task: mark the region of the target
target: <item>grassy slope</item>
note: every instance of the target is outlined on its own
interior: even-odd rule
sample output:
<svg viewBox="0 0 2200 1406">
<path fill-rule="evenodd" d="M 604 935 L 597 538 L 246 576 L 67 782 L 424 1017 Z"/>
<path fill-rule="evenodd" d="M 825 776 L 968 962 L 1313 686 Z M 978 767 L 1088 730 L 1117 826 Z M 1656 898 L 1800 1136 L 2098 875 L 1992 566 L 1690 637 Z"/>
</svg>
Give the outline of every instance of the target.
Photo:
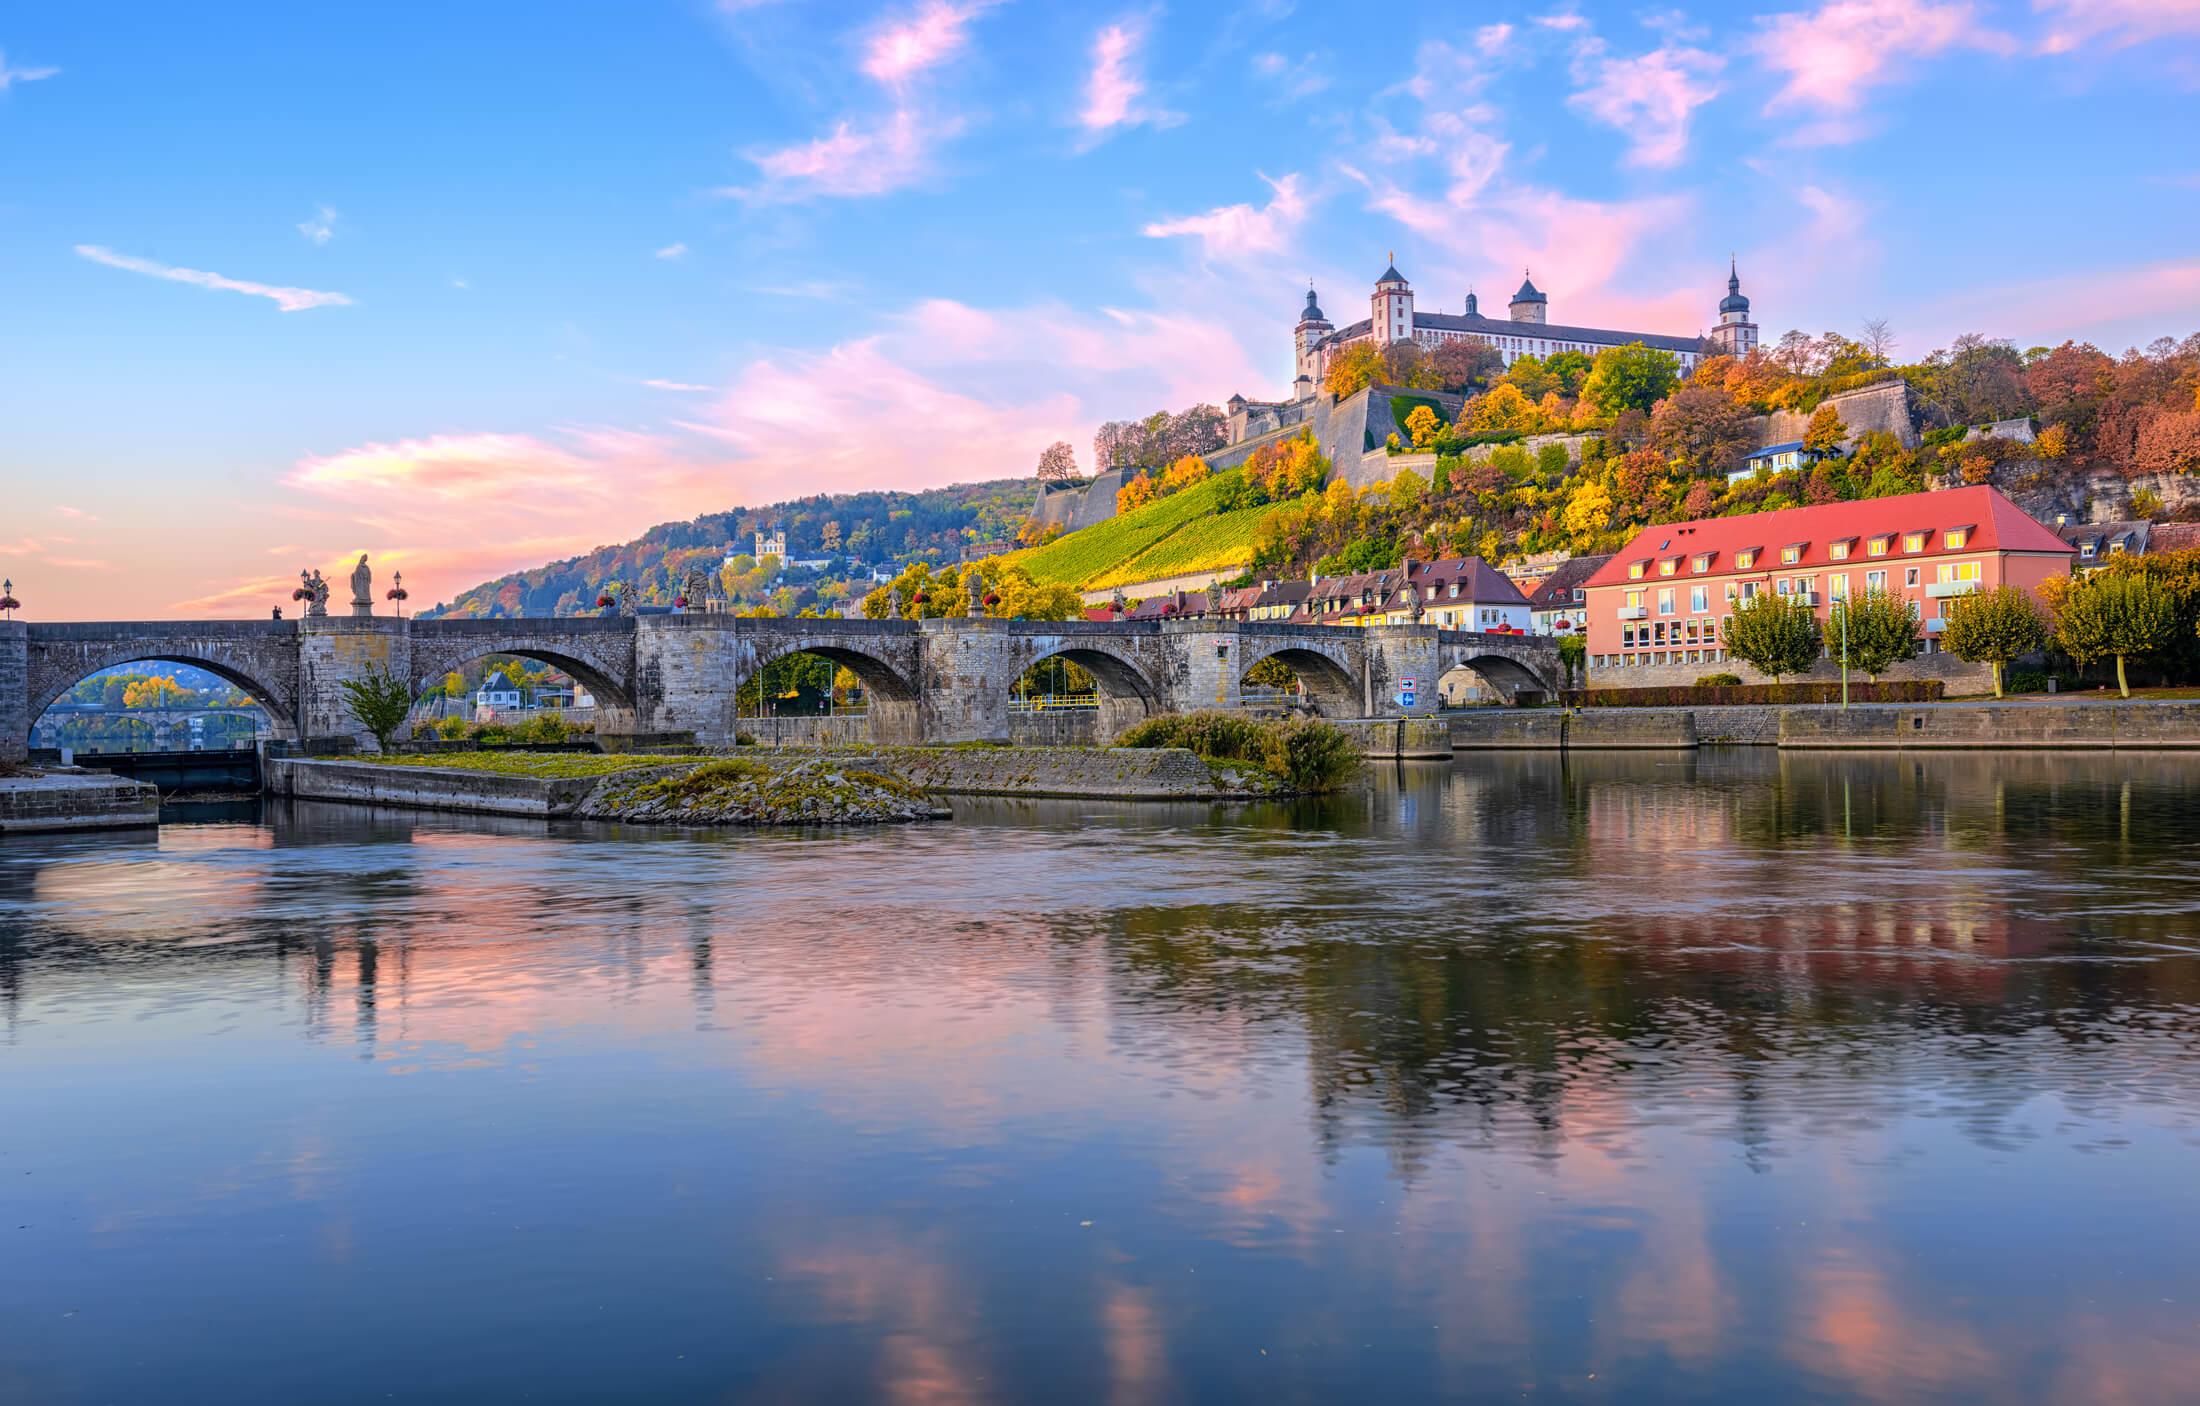
<svg viewBox="0 0 2200 1406">
<path fill-rule="evenodd" d="M 1215 503 L 1222 485 L 1237 474 L 1230 470 L 1181 493 L 1066 536 L 1047 546 L 1016 553 L 1010 558 L 1027 569 L 1035 579 L 1093 589 L 1147 579 L 1172 571 L 1206 569 L 1210 566 L 1239 565 L 1250 560 L 1253 531 L 1266 507 L 1218 514 Z M 1207 562 L 1219 552 L 1230 559 Z M 1176 565 L 1181 561 L 1200 561 L 1202 565 Z M 1159 563 L 1163 570 L 1147 569 Z"/>
</svg>

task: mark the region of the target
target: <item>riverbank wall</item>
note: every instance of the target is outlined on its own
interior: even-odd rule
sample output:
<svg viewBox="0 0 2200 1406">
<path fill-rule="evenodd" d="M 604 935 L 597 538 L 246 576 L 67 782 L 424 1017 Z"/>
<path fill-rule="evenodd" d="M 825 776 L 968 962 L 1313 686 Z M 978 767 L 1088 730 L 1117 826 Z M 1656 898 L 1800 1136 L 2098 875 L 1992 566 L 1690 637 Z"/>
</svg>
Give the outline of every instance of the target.
<svg viewBox="0 0 2200 1406">
<path fill-rule="evenodd" d="M 1137 799 L 1245 799 L 1261 794 L 1246 788 L 1228 769 L 1212 765 L 1187 750 L 1163 748 L 1066 748 L 972 746 L 940 748 L 885 748 L 875 756 L 888 769 L 935 793 L 949 794 Z"/>
<path fill-rule="evenodd" d="M 1778 745 L 1784 749 L 2072 749 L 2087 750 L 2200 749 L 2200 702 L 2116 702 L 2112 703 L 1974 705 L 1926 707 L 1811 708 L 1790 710 L 1778 722 Z"/>
<path fill-rule="evenodd" d="M 1466 709 L 1444 715 L 1452 750 L 1514 749 L 1574 749 L 1587 750 L 1686 749 L 1698 745 L 1694 716 L 1686 710 L 1589 709 L 1570 712 L 1552 709 L 1491 709 Z"/>
<path fill-rule="evenodd" d="M 569 816 L 601 778 L 540 778 L 464 770 L 311 759 L 270 757 L 265 764 L 265 788 L 268 794 L 293 798 L 409 808 L 544 818 Z"/>
<path fill-rule="evenodd" d="M 0 835 L 158 826 L 161 794 L 153 785 L 106 773 L 69 770 L 43 770 L 20 776 L 0 776 Z"/>
</svg>

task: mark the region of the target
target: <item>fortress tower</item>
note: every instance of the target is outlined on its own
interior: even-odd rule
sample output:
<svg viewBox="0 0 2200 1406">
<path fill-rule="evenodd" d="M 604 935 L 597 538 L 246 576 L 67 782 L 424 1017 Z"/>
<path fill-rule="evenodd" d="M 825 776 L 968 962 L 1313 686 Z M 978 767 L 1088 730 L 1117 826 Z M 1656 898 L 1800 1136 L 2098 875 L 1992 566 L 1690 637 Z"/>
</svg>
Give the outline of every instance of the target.
<svg viewBox="0 0 2200 1406">
<path fill-rule="evenodd" d="M 1304 308 L 1294 332 L 1297 375 L 1311 384 L 1322 375 L 1321 357 L 1315 351 L 1316 346 L 1330 336 L 1334 329 L 1319 307 L 1315 291 L 1310 282 Z"/>
<path fill-rule="evenodd" d="M 1412 339 L 1415 327 L 1412 290 L 1404 277 L 1396 270 L 1393 254 L 1392 261 L 1376 285 L 1371 300 L 1372 336 L 1379 345 L 1395 341 Z"/>
<path fill-rule="evenodd" d="M 1731 261 L 1727 295 L 1719 304 L 1720 322 L 1707 338 L 1722 352 L 1737 357 L 1745 357 L 1758 346 L 1758 327 L 1750 318 L 1750 300 L 1741 293 L 1737 267 Z"/>
</svg>

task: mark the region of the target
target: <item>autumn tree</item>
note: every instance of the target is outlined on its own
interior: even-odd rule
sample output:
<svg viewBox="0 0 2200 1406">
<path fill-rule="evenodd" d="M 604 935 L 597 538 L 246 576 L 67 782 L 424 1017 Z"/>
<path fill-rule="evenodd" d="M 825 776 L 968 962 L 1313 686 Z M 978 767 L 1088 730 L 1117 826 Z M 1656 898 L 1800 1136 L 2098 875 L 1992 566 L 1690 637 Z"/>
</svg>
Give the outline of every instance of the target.
<svg viewBox="0 0 2200 1406">
<path fill-rule="evenodd" d="M 1383 370 L 1381 354 L 1371 341 L 1363 340 L 1348 345 L 1332 356 L 1322 384 L 1331 396 L 1341 399 L 1357 392 L 1378 380 Z"/>
<path fill-rule="evenodd" d="M 1820 624 L 1813 608 L 1791 597 L 1762 592 L 1738 604 L 1734 612 L 1722 622 L 1722 643 L 1730 653 L 1778 682 L 1783 675 L 1807 673 L 1820 654 L 1822 639 Z"/>
<path fill-rule="evenodd" d="M 2179 602 L 2163 582 L 2146 576 L 2101 575 L 2073 586 L 2063 596 L 2054 634 L 2055 642 L 2081 666 L 2103 657 L 2115 657 L 2120 695 L 2130 697 L 2125 665 L 2128 658 L 2149 656 L 2167 649 L 2176 639 L 2180 622 Z"/>
<path fill-rule="evenodd" d="M 1406 417 L 1406 427 L 1416 447 L 1425 447 L 1433 440 L 1442 423 L 1433 408 L 1424 404 L 1415 407 Z"/>
<path fill-rule="evenodd" d="M 1829 405 L 1822 405 L 1813 414 L 1806 428 L 1802 443 L 1806 450 L 1823 454 L 1838 453 L 1847 434 L 1846 427 L 1836 409 Z"/>
<path fill-rule="evenodd" d="M 1467 428 L 1478 433 L 1530 433 L 1542 428 L 1542 417 L 1537 407 L 1525 397 L 1517 387 L 1502 382 L 1488 394 L 1469 404 L 1467 410 L 1472 413 Z"/>
<path fill-rule="evenodd" d="M 1942 637 L 1943 649 L 1968 663 L 1990 663 L 1995 697 L 2003 697 L 2003 671 L 2010 662 L 2043 649 L 2050 638 L 2047 618 L 2035 598 L 2021 587 L 2006 585 L 1989 592 L 1976 592 L 1948 599 Z"/>
<path fill-rule="evenodd" d="M 1383 384 L 1418 390 L 1435 390 L 1440 382 L 1431 364 L 1429 354 L 1419 343 L 1407 339 L 1387 343 L 1380 351 L 1380 371 L 1377 378 Z"/>
<path fill-rule="evenodd" d="M 1077 477 L 1077 467 L 1073 448 L 1067 441 L 1056 441 L 1041 452 L 1038 462 L 1036 477 L 1042 483 L 1068 480 Z"/>
<path fill-rule="evenodd" d="M 2185 474 L 2200 471 L 2200 410 L 2185 412 L 2164 412 L 2147 421 L 2137 434 L 2128 467 L 2132 473 Z"/>
<path fill-rule="evenodd" d="M 1724 391 L 1690 385 L 1679 388 L 1658 403 L 1650 419 L 1649 445 L 1669 462 L 1685 467 L 1692 475 L 1725 474 L 1738 466 L 1757 439 L 1753 417 Z"/>
<path fill-rule="evenodd" d="M 1597 357 L 1591 371 L 1581 386 L 1581 399 L 1605 415 L 1616 416 L 1629 409 L 1646 412 L 1671 393 L 1678 383 L 1678 358 L 1668 352 L 1653 350 L 1639 342 L 1604 350 Z"/>
<path fill-rule="evenodd" d="M 1907 603 L 1882 590 L 1869 590 L 1861 596 L 1835 602 L 1825 636 L 1831 647 L 1839 648 L 1845 621 L 1845 646 L 1849 665 L 1866 673 L 1874 683 L 1890 666 L 1917 655 L 1921 642 L 1918 624 Z"/>
<path fill-rule="evenodd" d="M 1435 381 L 1434 389 L 1461 394 L 1468 394 L 1485 389 L 1506 372 L 1503 357 L 1495 348 L 1480 340 L 1455 339 L 1439 342 L 1430 354 L 1429 367 Z"/>
</svg>

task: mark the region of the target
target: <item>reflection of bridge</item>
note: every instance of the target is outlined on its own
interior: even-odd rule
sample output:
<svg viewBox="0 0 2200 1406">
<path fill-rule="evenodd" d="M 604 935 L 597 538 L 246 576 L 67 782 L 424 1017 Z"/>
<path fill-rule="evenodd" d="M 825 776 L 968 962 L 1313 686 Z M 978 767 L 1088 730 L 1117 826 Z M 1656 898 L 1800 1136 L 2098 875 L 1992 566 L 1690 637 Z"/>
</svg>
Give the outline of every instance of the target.
<svg viewBox="0 0 2200 1406">
<path fill-rule="evenodd" d="M 1434 711 L 1436 678 L 1455 667 L 1471 667 L 1508 700 L 1519 690 L 1553 691 L 1559 683 L 1556 643 L 1535 637 L 1444 631 L 1425 626 L 1328 627 L 1193 619 L 1134 622 L 1051 622 L 953 618 L 916 621 L 744 618 L 723 613 L 638 617 L 426 621 L 344 617 L 259 621 L 39 624 L 0 621 L 0 758 L 20 756 L 32 721 L 89 673 L 142 659 L 195 665 L 240 687 L 266 710 L 277 738 L 361 736 L 339 684 L 382 666 L 408 681 L 416 694 L 466 662 L 495 653 L 546 662 L 569 673 L 595 695 L 600 733 L 692 731 L 700 743 L 728 743 L 737 727 L 736 692 L 763 665 L 792 653 L 812 653 L 852 670 L 866 688 L 872 737 L 881 743 L 1006 740 L 1012 684 L 1033 663 L 1057 656 L 1076 662 L 1096 678 L 1103 739 L 1147 713 L 1238 706 L 1245 671 L 1276 658 L 1302 679 L 1315 706 L 1326 716 L 1387 716 Z M 1410 707 L 1399 702 L 1406 679 L 1417 684 Z"/>
</svg>

